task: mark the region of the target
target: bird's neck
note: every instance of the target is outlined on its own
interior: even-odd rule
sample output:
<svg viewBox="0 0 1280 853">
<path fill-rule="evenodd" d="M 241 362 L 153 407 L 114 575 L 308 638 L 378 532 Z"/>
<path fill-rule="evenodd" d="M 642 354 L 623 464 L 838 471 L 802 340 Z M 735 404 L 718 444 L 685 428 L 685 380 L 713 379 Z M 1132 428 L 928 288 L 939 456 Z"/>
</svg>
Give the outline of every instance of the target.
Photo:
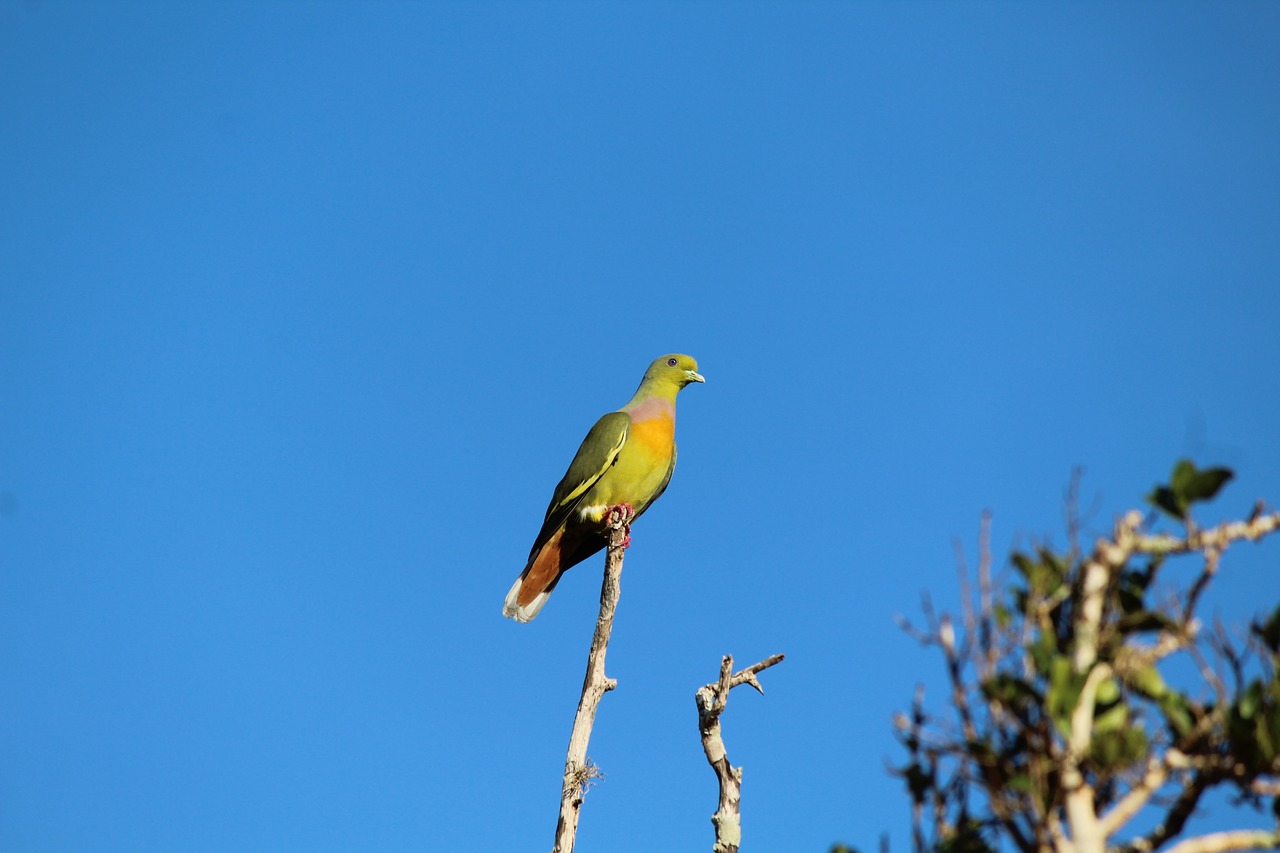
<svg viewBox="0 0 1280 853">
<path fill-rule="evenodd" d="M 674 420 L 675 413 L 674 392 L 669 395 L 654 393 L 648 393 L 642 388 L 622 410 L 629 414 L 635 421 L 641 421 L 659 417 L 664 417 Z"/>
</svg>

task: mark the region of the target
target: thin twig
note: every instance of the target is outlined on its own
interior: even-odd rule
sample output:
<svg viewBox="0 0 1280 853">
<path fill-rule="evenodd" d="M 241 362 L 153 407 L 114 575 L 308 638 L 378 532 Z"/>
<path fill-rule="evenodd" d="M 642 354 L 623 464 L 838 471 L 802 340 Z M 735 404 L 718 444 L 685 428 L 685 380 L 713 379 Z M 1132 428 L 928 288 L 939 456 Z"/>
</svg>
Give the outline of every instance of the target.
<svg viewBox="0 0 1280 853">
<path fill-rule="evenodd" d="M 995 626 L 992 593 L 990 536 L 992 516 L 990 511 L 983 511 L 981 518 L 979 537 L 978 571 L 979 609 L 980 614 L 978 643 L 981 654 L 978 671 L 983 680 L 990 679 L 995 673 L 998 660 L 994 645 L 993 630 Z"/>
</svg>

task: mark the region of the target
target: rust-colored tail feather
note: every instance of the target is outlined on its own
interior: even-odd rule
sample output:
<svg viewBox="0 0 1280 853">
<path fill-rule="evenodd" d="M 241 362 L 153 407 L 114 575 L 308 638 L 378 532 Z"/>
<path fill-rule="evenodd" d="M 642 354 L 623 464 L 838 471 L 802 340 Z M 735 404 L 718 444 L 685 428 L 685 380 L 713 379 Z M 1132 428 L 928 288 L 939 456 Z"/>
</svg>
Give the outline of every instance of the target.
<svg viewBox="0 0 1280 853">
<path fill-rule="evenodd" d="M 542 608 L 562 573 L 562 544 L 564 529 L 556 532 L 532 557 L 506 597 L 502 615 L 524 622 L 532 620 Z"/>
</svg>

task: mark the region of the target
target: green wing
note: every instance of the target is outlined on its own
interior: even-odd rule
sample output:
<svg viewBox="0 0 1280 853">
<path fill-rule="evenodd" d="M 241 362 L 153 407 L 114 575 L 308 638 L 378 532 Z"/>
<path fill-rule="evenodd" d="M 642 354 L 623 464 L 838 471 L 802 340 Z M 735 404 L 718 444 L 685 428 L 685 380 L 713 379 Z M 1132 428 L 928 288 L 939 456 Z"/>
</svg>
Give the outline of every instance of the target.
<svg viewBox="0 0 1280 853">
<path fill-rule="evenodd" d="M 534 553 L 567 521 L 591 488 L 614 463 L 628 435 L 631 419 L 627 413 L 618 411 L 607 414 L 600 418 L 585 437 L 567 471 L 553 493 L 542 528 L 533 547 Z"/>
</svg>

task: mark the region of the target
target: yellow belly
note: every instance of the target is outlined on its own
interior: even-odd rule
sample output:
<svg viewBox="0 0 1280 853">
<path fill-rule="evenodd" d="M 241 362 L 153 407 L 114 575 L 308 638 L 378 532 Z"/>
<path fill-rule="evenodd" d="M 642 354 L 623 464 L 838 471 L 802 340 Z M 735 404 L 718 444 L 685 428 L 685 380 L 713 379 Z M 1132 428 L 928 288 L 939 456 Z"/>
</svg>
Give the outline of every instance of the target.
<svg viewBox="0 0 1280 853">
<path fill-rule="evenodd" d="M 667 477 L 674 449 L 674 421 L 667 418 L 654 418 L 632 425 L 625 444 L 619 452 L 615 463 L 596 483 L 586 497 L 582 511 L 583 516 L 599 521 L 610 507 L 623 503 L 629 503 L 638 514 L 650 504 Z"/>
</svg>

